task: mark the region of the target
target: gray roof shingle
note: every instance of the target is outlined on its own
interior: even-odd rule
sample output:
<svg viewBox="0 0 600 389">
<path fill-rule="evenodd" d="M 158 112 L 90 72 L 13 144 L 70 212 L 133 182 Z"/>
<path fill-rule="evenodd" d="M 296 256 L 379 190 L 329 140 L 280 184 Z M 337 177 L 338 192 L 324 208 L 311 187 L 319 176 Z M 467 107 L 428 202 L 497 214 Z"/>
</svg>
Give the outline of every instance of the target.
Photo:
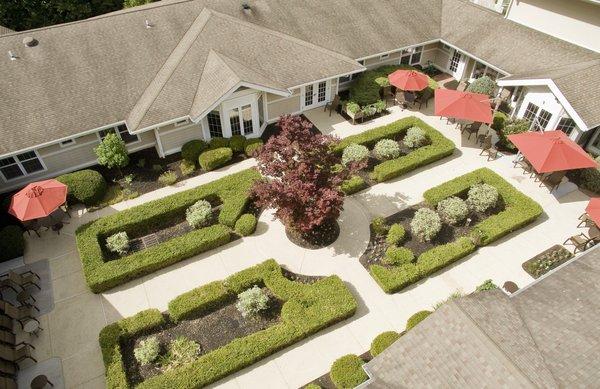
<svg viewBox="0 0 600 389">
<path fill-rule="evenodd" d="M 0 35 L 4 35 L 6 34 L 13 33 L 14 31 L 6 27 L 0 25 Z"/>
</svg>

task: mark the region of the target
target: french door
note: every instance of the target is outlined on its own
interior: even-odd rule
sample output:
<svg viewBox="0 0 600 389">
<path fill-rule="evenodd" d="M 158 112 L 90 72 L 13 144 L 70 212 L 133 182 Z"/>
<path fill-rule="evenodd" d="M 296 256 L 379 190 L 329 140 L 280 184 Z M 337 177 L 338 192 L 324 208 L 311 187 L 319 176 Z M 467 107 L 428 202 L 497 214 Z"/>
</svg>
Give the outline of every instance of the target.
<svg viewBox="0 0 600 389">
<path fill-rule="evenodd" d="M 464 69 L 465 62 L 465 58 L 460 51 L 455 49 L 449 61 L 448 66 L 449 71 L 455 79 L 459 80 L 462 78 Z"/>
<path fill-rule="evenodd" d="M 254 131 L 254 126 L 252 104 L 248 104 L 243 106 L 234 108 L 229 111 L 229 119 L 231 131 L 231 135 L 251 135 Z"/>
<path fill-rule="evenodd" d="M 317 83 L 307 85 L 302 88 L 302 106 L 303 110 L 305 110 L 321 106 L 325 104 L 328 100 L 330 86 L 328 81 L 322 81 Z"/>
</svg>

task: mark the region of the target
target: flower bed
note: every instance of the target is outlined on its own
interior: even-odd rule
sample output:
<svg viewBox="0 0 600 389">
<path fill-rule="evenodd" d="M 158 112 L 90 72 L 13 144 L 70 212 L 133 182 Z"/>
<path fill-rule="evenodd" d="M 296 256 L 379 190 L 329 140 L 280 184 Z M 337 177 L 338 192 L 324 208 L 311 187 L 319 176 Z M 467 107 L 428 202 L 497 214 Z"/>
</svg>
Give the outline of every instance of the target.
<svg viewBox="0 0 600 389">
<path fill-rule="evenodd" d="M 555 245 L 523 263 L 522 266 L 524 270 L 534 278 L 536 279 L 561 265 L 571 259 L 574 255 L 563 246 L 561 245 Z"/>
<path fill-rule="evenodd" d="M 436 272 L 475 251 L 478 246 L 485 246 L 506 235 L 532 222 L 544 212 L 540 205 L 516 189 L 501 177 L 489 169 L 482 168 L 444 183 L 425 192 L 424 197 L 429 206 L 434 207 L 441 201 L 452 196 L 461 197 L 474 185 L 480 183 L 486 183 L 497 189 L 504 209 L 477 222 L 465 236 L 461 236 L 454 240 L 431 248 L 421 253 L 414 262 L 390 266 L 384 266 L 380 264 L 369 264 L 369 272 L 386 293 L 394 293 Z"/>
<path fill-rule="evenodd" d="M 203 252 L 220 246 L 229 242 L 231 238 L 231 231 L 237 220 L 244 212 L 249 201 L 249 190 L 253 181 L 260 176 L 255 170 L 250 169 L 223 178 L 205 185 L 140 205 L 124 211 L 98 219 L 79 227 L 76 233 L 77 246 L 82 262 L 87 285 L 96 294 Z M 101 243 L 109 236 L 122 231 L 126 232 L 131 236 L 142 236 L 166 227 L 196 201 L 211 197 L 218 197 L 222 203 L 218 218 L 218 223 L 204 228 L 197 229 L 143 250 L 112 260 L 106 253 Z"/>
<path fill-rule="evenodd" d="M 135 338 L 159 332 L 170 325 L 210 314 L 231 300 L 238 294 L 256 285 L 264 286 L 282 303 L 279 321 L 265 329 L 236 339 L 196 357 L 192 362 L 172 369 L 141 382 L 137 388 L 188 388 L 205 386 L 252 364 L 333 324 L 352 316 L 357 308 L 357 302 L 342 281 L 336 275 L 320 279 L 308 284 L 294 281 L 285 277 L 280 266 L 273 260 L 269 260 L 237 273 L 224 280 L 211 283 L 181 295 L 170 302 L 168 315 L 163 315 L 157 310 L 146 310 L 134 316 L 109 325 L 101 331 L 99 339 L 106 370 L 107 388 L 125 388 L 133 386 L 128 379 L 122 345 Z"/>
</svg>

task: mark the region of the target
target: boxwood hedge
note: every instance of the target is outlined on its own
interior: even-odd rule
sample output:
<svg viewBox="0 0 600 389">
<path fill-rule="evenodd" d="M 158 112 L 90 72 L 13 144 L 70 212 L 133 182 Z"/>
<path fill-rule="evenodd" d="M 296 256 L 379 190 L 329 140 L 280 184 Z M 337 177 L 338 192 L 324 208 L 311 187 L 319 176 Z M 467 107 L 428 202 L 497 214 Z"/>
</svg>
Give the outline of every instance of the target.
<svg viewBox="0 0 600 389">
<path fill-rule="evenodd" d="M 279 299 L 283 301 L 280 322 L 266 329 L 232 341 L 225 345 L 200 356 L 194 362 L 153 377 L 141 383 L 137 388 L 195 388 L 205 386 L 254 363 L 333 324 L 352 316 L 357 308 L 357 302 L 340 278 L 334 275 L 319 280 L 311 284 L 304 284 L 292 281 L 283 276 L 281 268 L 276 261 L 271 259 L 235 274 L 224 280 L 210 283 L 179 296 L 169 303 L 169 315 L 174 321 L 189 318 L 211 311 L 228 299 L 233 299 L 241 291 L 255 285 L 264 285 Z M 127 381 L 120 347 L 120 343 L 144 330 L 153 328 L 164 323 L 164 317 L 156 310 L 146 310 L 131 318 L 121 320 L 104 328 L 100 334 L 100 344 L 106 369 L 107 388 L 126 388 L 130 386 Z"/>
<path fill-rule="evenodd" d="M 379 127 L 345 138 L 336 146 L 335 151 L 341 153 L 345 147 L 353 143 L 361 144 L 372 148 L 379 140 L 389 138 L 395 138 L 404 134 L 410 128 L 415 126 L 424 130 L 431 143 L 427 145 L 414 150 L 410 153 L 401 157 L 383 162 L 375 166 L 371 176 L 376 181 L 381 182 L 389 180 L 407 173 L 420 167 L 431 163 L 450 155 L 454 152 L 455 147 L 454 143 L 443 135 L 438 131 L 420 119 L 412 116 L 397 121 L 387 125 Z"/>
<path fill-rule="evenodd" d="M 370 273 L 386 293 L 394 293 L 442 269 L 452 263 L 474 252 L 478 246 L 485 246 L 506 235 L 534 221 L 542 214 L 543 210 L 539 204 L 515 188 L 500 176 L 487 168 L 482 168 L 458 177 L 424 192 L 424 198 L 431 206 L 435 207 L 439 201 L 452 196 L 460 196 L 465 194 L 473 184 L 486 183 L 497 188 L 504 205 L 504 210 L 483 220 L 474 226 L 469 237 L 461 237 L 454 241 L 431 249 L 423 253 L 418 257 L 416 262 L 392 267 L 386 267 L 375 264 L 370 267 Z"/>
<path fill-rule="evenodd" d="M 201 186 L 160 199 L 143 204 L 112 215 L 106 216 L 81 226 L 76 233 L 77 246 L 82 262 L 87 285 L 96 294 L 203 252 L 220 246 L 230 241 L 232 228 L 237 220 L 243 213 L 249 200 L 249 190 L 254 180 L 259 177 L 259 173 L 251 168 Z M 199 200 L 216 196 L 221 199 L 222 205 L 217 224 L 190 232 L 144 250 L 139 251 L 115 260 L 107 261 L 101 245 L 105 238 L 117 232 L 126 231 L 130 237 L 142 236 L 169 224 L 172 219 L 183 214 L 188 207 Z"/>
</svg>

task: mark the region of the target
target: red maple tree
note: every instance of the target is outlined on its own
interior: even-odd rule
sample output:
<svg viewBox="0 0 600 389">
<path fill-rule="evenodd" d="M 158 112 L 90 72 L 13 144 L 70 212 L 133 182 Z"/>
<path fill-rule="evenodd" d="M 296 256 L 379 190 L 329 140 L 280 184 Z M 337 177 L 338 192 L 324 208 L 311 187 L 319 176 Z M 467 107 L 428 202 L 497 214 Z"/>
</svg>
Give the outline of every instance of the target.
<svg viewBox="0 0 600 389">
<path fill-rule="evenodd" d="M 343 207 L 344 196 L 339 187 L 342 181 L 348 177 L 352 169 L 340 169 L 340 158 L 331 150 L 338 141 L 335 137 L 317 134 L 311 131 L 312 123 L 297 116 L 286 115 L 280 118 L 278 125 L 282 132 L 272 137 L 261 149 L 257 157 L 258 167 L 264 178 L 254 184 L 253 191 L 258 205 L 275 209 L 275 216 L 283 222 L 286 227 L 306 233 L 326 223 L 337 219 Z"/>
</svg>

